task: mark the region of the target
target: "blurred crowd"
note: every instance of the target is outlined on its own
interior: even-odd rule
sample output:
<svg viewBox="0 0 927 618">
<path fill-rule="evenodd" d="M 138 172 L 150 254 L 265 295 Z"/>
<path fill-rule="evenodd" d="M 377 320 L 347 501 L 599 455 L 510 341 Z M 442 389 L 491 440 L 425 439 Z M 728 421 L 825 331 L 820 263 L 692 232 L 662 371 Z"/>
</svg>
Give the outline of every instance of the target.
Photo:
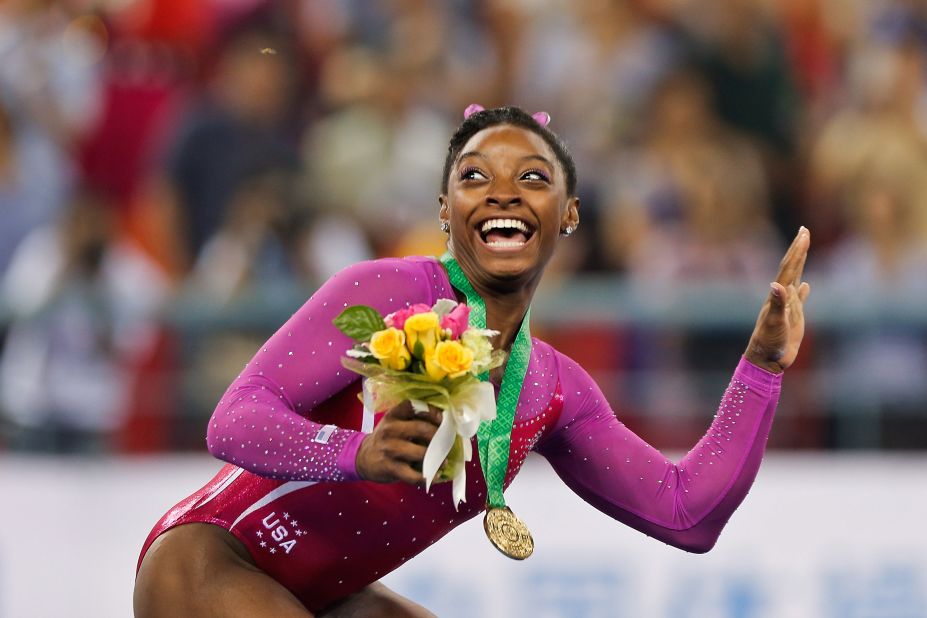
<svg viewBox="0 0 927 618">
<path fill-rule="evenodd" d="M 0 15 L 0 447 L 61 452 L 138 451 L 201 445 L 204 414 L 267 332 L 256 326 L 214 334 L 194 347 L 171 323 L 178 307 L 258 308 L 271 290 L 310 290 L 346 264 L 378 256 L 443 253 L 436 198 L 448 139 L 467 104 L 517 104 L 530 112 L 546 110 L 578 162 L 582 225 L 556 258 L 555 271 L 613 277 L 644 290 L 718 280 L 764 290 L 784 248 L 802 223 L 814 231 L 811 281 L 826 281 L 860 304 L 927 297 L 927 3 L 915 0 L 236 0 L 5 0 Z M 812 360 L 830 369 L 817 384 L 824 428 L 782 440 L 783 446 L 891 446 L 893 441 L 858 436 L 887 430 L 871 418 L 896 412 L 902 427 L 927 427 L 927 350 L 924 329 L 888 323 L 819 338 Z M 620 337 L 625 368 L 647 368 L 646 350 L 668 346 L 666 334 L 637 336 Z M 689 337 L 672 369 L 698 368 L 707 353 L 698 337 Z M 826 411 L 838 405 L 866 421 L 848 430 L 827 426 Z"/>
</svg>

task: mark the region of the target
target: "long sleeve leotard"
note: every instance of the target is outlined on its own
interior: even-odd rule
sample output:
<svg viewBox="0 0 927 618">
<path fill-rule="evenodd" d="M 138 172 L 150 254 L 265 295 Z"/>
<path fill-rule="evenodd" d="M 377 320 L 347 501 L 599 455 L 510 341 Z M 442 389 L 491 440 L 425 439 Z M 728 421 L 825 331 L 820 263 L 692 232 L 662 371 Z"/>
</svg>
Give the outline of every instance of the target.
<svg viewBox="0 0 927 618">
<path fill-rule="evenodd" d="M 357 403 L 358 377 L 341 366 L 340 358 L 353 343 L 332 325 L 332 319 L 348 305 L 367 304 L 384 314 L 414 303 L 429 303 L 456 296 L 441 265 L 431 257 L 376 260 L 352 266 L 331 278 L 259 351 L 225 393 L 209 423 L 207 444 L 211 453 L 229 463 L 209 484 L 174 507 L 155 527 L 142 553 L 160 532 L 185 521 L 208 521 L 225 527 L 245 543 L 258 565 L 295 593 L 311 609 L 316 609 L 375 580 L 485 508 L 485 487 L 476 455 L 467 468 L 467 500 L 455 511 L 448 484 L 433 486 L 431 491 L 401 483 L 381 484 L 358 480 L 354 463 L 361 440 L 373 427 L 373 415 Z M 751 485 L 760 464 L 776 406 L 781 378 L 741 359 L 706 435 L 680 461 L 673 463 L 622 424 L 593 380 L 578 364 L 536 338 L 516 413 L 506 486 L 513 480 L 530 449 L 542 454 L 571 489 L 602 512 L 657 539 L 689 551 L 708 551 Z"/>
</svg>

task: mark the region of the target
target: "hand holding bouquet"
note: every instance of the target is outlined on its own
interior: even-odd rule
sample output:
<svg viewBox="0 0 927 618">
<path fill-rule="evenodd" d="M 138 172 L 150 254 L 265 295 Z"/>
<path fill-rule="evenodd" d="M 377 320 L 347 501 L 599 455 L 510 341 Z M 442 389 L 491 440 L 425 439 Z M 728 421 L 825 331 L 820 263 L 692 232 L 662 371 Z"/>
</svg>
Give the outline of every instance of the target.
<svg viewBox="0 0 927 618">
<path fill-rule="evenodd" d="M 481 381 L 479 376 L 502 364 L 505 352 L 493 350 L 490 339 L 497 331 L 469 327 L 469 306 L 442 298 L 432 307 L 416 304 L 383 317 L 372 307 L 357 305 L 345 309 L 333 322 L 339 329 L 357 342 L 342 360 L 345 367 L 368 378 L 364 390 L 365 406 L 374 411 L 386 410 L 408 400 L 417 413 L 426 413 L 430 406 L 442 410 L 442 420 L 426 451 L 422 465 L 427 491 L 435 480 L 452 480 L 454 506 L 465 499 L 465 463 L 472 459 L 471 441 L 482 421 L 494 419 L 496 414 L 495 398 L 492 386 L 488 381 Z"/>
</svg>

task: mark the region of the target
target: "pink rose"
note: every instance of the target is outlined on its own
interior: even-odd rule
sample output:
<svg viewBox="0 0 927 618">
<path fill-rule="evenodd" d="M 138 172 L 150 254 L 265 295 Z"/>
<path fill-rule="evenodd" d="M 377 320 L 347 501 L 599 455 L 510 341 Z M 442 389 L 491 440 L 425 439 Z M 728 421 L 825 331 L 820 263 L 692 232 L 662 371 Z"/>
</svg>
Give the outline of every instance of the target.
<svg viewBox="0 0 927 618">
<path fill-rule="evenodd" d="M 384 320 L 387 327 L 393 327 L 397 329 L 402 330 L 407 319 L 413 315 L 431 311 L 431 306 L 420 303 L 411 306 L 405 309 L 398 310 L 386 316 Z"/>
<path fill-rule="evenodd" d="M 457 340 L 461 335 L 469 326 L 469 318 L 470 308 L 466 304 L 460 303 L 449 313 L 442 317 L 440 325 L 442 329 L 450 329 L 452 338 Z"/>
</svg>

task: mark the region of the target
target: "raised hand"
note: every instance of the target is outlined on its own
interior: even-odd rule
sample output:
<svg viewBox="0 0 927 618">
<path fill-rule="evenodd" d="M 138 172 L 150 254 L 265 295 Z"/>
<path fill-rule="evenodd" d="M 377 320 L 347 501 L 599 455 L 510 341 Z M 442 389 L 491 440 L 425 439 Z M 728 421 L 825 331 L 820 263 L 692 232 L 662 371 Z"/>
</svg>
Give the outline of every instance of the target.
<svg viewBox="0 0 927 618">
<path fill-rule="evenodd" d="M 776 280 L 770 284 L 772 289 L 761 310 L 745 354 L 747 360 L 770 371 L 778 373 L 789 367 L 795 360 L 804 334 L 803 304 L 810 292 L 809 284 L 801 279 L 810 243 L 810 232 L 802 226 L 782 260 Z"/>
<path fill-rule="evenodd" d="M 356 470 L 361 479 L 386 483 L 400 481 L 412 484 L 424 484 L 425 480 L 421 472 L 422 463 L 427 447 L 441 422 L 441 411 L 433 408 L 427 413 L 418 414 L 413 409 L 410 403 L 406 401 L 388 411 L 376 426 L 371 434 L 365 437 L 358 451 L 356 459 Z"/>
</svg>

